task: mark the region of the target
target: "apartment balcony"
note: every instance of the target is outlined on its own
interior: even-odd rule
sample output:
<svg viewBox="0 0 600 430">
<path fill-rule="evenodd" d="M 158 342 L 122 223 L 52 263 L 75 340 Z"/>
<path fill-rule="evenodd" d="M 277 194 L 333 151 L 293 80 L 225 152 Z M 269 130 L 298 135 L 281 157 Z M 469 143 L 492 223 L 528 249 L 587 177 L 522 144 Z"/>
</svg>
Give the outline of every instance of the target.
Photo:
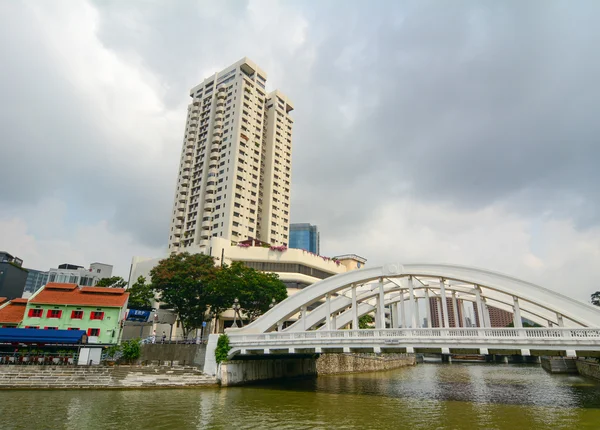
<svg viewBox="0 0 600 430">
<path fill-rule="evenodd" d="M 195 99 L 192 104 L 194 105 L 192 106 L 200 106 L 200 100 Z"/>
<path fill-rule="evenodd" d="M 216 103 L 217 108 L 223 107 L 225 106 L 225 102 L 220 100 Z"/>
<path fill-rule="evenodd" d="M 216 114 L 220 114 L 218 113 L 223 114 L 224 112 L 224 108 L 222 105 L 221 107 L 217 107 L 216 111 L 215 112 Z"/>
<path fill-rule="evenodd" d="M 224 117 L 223 113 L 217 113 L 215 116 L 215 121 L 221 121 L 225 118 Z"/>
<path fill-rule="evenodd" d="M 173 233 L 175 237 L 180 237 L 182 232 L 180 228 L 176 228 L 178 229 L 175 229 Z"/>
<path fill-rule="evenodd" d="M 188 136 L 187 140 L 189 141 L 193 141 L 197 138 L 196 137 L 192 135 L 193 136 Z"/>
<path fill-rule="evenodd" d="M 202 229 L 209 229 L 211 225 L 211 221 L 210 220 L 209 220 L 202 221 L 202 225 L 201 223 Z"/>
</svg>

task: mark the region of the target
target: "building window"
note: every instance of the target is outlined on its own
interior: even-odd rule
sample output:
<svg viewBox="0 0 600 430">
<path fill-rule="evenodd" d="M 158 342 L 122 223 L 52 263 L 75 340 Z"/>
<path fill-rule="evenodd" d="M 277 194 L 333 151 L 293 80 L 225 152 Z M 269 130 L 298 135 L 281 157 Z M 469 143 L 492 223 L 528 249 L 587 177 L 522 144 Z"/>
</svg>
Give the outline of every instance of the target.
<svg viewBox="0 0 600 430">
<path fill-rule="evenodd" d="M 28 313 L 28 316 L 34 318 L 41 318 L 43 314 L 43 310 L 41 309 L 30 309 Z"/>
<path fill-rule="evenodd" d="M 71 331 L 77 331 L 81 329 L 76 327 L 75 327 L 71 327 L 67 329 Z"/>
<path fill-rule="evenodd" d="M 95 312 L 91 312 L 90 320 L 103 320 L 104 318 L 104 312 L 94 311 Z"/>
<path fill-rule="evenodd" d="M 24 328 L 29 329 L 39 329 L 39 326 L 27 326 Z"/>
<path fill-rule="evenodd" d="M 98 328 L 89 328 L 87 331 L 87 335 L 90 336 L 99 336 L 100 334 L 100 329 Z"/>
<path fill-rule="evenodd" d="M 50 327 L 46 326 L 48 327 L 44 327 L 45 330 L 58 330 L 58 327 Z"/>
<path fill-rule="evenodd" d="M 47 313 L 47 318 L 60 318 L 62 314 L 62 310 L 48 310 Z"/>
<path fill-rule="evenodd" d="M 78 311 L 72 311 L 71 318 L 72 319 L 83 319 L 83 311 L 76 310 Z"/>
</svg>

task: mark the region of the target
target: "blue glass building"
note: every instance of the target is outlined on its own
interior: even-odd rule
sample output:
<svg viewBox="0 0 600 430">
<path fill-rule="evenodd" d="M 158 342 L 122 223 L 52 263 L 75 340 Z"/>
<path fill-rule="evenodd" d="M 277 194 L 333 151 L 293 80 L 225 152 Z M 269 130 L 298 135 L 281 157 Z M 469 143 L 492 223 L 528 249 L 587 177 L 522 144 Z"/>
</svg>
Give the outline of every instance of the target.
<svg viewBox="0 0 600 430">
<path fill-rule="evenodd" d="M 319 255 L 320 249 L 320 239 L 318 230 L 316 225 L 312 225 L 307 223 L 297 223 L 295 224 L 290 224 L 290 233 L 289 248 L 303 249 Z"/>
</svg>

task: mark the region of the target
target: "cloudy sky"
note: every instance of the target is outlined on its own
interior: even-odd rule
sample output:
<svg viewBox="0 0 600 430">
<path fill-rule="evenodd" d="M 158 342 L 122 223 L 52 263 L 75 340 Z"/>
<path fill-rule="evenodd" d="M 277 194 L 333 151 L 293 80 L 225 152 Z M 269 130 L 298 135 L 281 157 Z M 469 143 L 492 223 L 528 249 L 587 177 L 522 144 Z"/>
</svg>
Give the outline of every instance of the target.
<svg viewBox="0 0 600 430">
<path fill-rule="evenodd" d="M 164 255 L 189 90 L 207 76 L 247 55 L 268 73 L 268 87 L 280 89 L 293 100 L 295 123 L 293 156 L 292 221 L 317 223 L 321 232 L 323 255 L 357 253 L 369 259 L 369 265 L 387 262 L 442 262 L 473 265 L 509 273 L 585 300 L 600 287 L 600 85 L 598 2 L 506 1 L 300 1 L 78 1 L 0 1 L 0 213 L 0 248 L 24 258 L 26 266 L 44 270 L 64 262 L 86 265 L 94 260 L 114 264 L 117 275 L 127 276 L 132 255 L 157 256 Z"/>
</svg>

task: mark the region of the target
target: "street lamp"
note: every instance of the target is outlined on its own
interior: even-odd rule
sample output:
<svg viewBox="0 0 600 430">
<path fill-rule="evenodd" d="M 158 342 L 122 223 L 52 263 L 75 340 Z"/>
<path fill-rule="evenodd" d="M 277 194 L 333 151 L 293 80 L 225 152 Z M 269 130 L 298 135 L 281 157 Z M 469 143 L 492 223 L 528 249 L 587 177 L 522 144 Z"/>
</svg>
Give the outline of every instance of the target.
<svg viewBox="0 0 600 430">
<path fill-rule="evenodd" d="M 239 315 L 240 323 L 243 327 L 241 316 L 239 312 L 240 312 L 241 306 L 239 302 L 238 298 L 235 298 L 233 303 L 232 308 L 234 312 L 234 318 L 232 326 L 234 326 L 238 327 L 237 322 L 237 318 Z"/>
</svg>

